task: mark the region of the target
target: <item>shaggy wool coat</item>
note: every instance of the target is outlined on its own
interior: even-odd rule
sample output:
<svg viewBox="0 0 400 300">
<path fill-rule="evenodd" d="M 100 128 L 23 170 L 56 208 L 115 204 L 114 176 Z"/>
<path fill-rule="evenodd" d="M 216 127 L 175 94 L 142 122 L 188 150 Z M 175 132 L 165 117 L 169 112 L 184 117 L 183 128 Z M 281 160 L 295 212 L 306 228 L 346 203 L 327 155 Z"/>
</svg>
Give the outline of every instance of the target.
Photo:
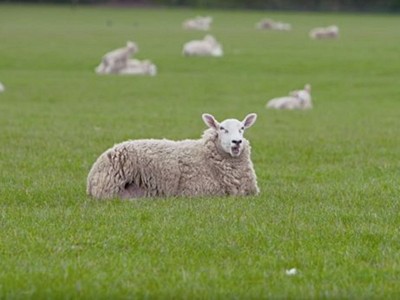
<svg viewBox="0 0 400 300">
<path fill-rule="evenodd" d="M 256 176 L 250 156 L 250 146 L 247 140 L 243 138 L 243 150 L 239 157 L 233 157 L 218 146 L 218 136 L 216 131 L 212 129 L 207 129 L 200 140 L 185 140 L 179 141 L 146 139 L 127 141 L 116 145 L 102 154 L 94 164 L 88 176 L 87 183 L 87 193 L 91 196 L 98 199 L 119 198 L 186 196 L 225 196 L 229 195 L 236 196 L 255 195 L 259 193 Z"/>
</svg>

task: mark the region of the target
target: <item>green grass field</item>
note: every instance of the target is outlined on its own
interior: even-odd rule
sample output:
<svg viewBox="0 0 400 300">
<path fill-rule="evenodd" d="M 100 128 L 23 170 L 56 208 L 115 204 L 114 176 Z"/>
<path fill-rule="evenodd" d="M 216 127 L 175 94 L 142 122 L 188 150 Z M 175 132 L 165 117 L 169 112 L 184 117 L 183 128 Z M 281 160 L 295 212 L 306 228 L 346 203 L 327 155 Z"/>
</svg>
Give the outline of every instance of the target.
<svg viewBox="0 0 400 300">
<path fill-rule="evenodd" d="M 298 299 L 394 299 L 400 297 L 400 142 L 400 17 L 391 15 L 371 15 L 187 10 L 90 7 L 21 6 L 0 5 L 0 80 L 7 89 L 0 97 L 0 298 L 5 299 Z M 175 139 L 198 138 L 206 127 L 200 118 L 203 112 L 213 113 L 219 120 L 231 117 L 240 119 L 250 112 L 258 113 L 257 124 L 246 133 L 253 146 L 253 158 L 261 192 L 260 196 L 247 198 L 154 199 L 129 202 L 115 201 L 100 202 L 88 198 L 85 193 L 86 177 L 93 162 L 102 152 L 116 143 L 129 139 L 150 137 Z M 94 69 L 103 54 L 124 44 L 128 40 L 136 40 L 140 49 L 137 58 L 150 59 L 159 67 L 157 77 L 96 76 Z M 183 42 L 202 37 L 205 33 L 181 30 L 181 21 L 199 14 L 209 14 L 214 17 L 212 32 L 224 46 L 225 56 L 221 58 L 185 58 L 180 55 Z M 311 82 L 314 107 L 313 111 L 267 111 L 264 107 L 267 100 L 301 87 Z M 312 41 L 307 37 L 311 27 L 338 24 L 342 36 L 337 40 Z M 292 23 L 292 32 L 255 31 L 254 24 L 265 17 Z M 299 270 L 296 276 L 287 276 L 284 271 L 293 268 Z"/>
</svg>

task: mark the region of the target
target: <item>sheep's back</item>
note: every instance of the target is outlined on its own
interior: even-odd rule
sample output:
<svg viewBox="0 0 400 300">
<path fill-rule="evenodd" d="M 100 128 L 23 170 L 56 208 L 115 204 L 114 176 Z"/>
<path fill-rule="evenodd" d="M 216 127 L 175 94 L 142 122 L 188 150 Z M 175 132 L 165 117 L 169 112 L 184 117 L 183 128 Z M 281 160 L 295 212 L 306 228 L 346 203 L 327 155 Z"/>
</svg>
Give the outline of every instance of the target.
<svg viewBox="0 0 400 300">
<path fill-rule="evenodd" d="M 200 150 L 200 142 L 192 140 L 177 141 L 165 140 L 155 140 L 150 139 L 146 140 L 138 140 L 128 141 L 115 146 L 114 151 L 125 151 L 127 159 L 124 163 L 125 175 L 131 180 L 144 187 L 149 192 L 149 196 L 173 196 L 178 194 L 178 187 L 182 173 L 182 166 L 195 165 L 198 158 L 198 153 Z"/>
</svg>

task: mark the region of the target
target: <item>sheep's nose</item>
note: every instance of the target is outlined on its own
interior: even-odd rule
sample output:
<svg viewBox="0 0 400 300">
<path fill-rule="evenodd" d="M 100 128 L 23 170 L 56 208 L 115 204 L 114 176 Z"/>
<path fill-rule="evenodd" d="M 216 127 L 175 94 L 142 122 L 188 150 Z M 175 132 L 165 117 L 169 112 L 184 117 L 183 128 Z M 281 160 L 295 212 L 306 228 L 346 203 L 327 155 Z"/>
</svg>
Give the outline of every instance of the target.
<svg viewBox="0 0 400 300">
<path fill-rule="evenodd" d="M 237 145 L 240 145 L 242 142 L 242 140 L 232 140 L 232 144 L 233 143 Z"/>
</svg>

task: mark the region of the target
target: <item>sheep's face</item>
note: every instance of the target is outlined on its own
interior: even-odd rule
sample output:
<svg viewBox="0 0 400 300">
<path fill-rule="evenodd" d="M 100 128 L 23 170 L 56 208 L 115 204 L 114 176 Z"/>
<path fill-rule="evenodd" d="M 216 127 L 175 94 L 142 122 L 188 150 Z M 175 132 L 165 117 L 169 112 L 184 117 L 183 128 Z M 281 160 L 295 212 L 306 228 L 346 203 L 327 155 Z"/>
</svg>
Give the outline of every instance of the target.
<svg viewBox="0 0 400 300">
<path fill-rule="evenodd" d="M 137 53 L 139 50 L 138 45 L 137 47 L 136 43 L 129 41 L 128 41 L 126 45 L 126 47 L 131 54 Z"/>
<path fill-rule="evenodd" d="M 301 103 L 301 105 L 305 107 L 306 108 L 308 108 L 312 106 L 311 103 L 311 93 L 310 95 L 311 89 L 311 87 L 308 83 L 303 90 L 299 90 L 293 91 L 288 95 L 290 95 L 299 99 Z"/>
<path fill-rule="evenodd" d="M 254 113 L 247 115 L 245 119 L 241 121 L 234 119 L 227 119 L 220 123 L 210 114 L 203 114 L 203 119 L 207 126 L 215 130 L 218 134 L 218 141 L 221 149 L 225 152 L 229 154 L 233 157 L 238 157 L 242 153 L 243 147 L 243 135 L 245 130 L 250 127 L 255 123 L 257 115 Z"/>
</svg>

